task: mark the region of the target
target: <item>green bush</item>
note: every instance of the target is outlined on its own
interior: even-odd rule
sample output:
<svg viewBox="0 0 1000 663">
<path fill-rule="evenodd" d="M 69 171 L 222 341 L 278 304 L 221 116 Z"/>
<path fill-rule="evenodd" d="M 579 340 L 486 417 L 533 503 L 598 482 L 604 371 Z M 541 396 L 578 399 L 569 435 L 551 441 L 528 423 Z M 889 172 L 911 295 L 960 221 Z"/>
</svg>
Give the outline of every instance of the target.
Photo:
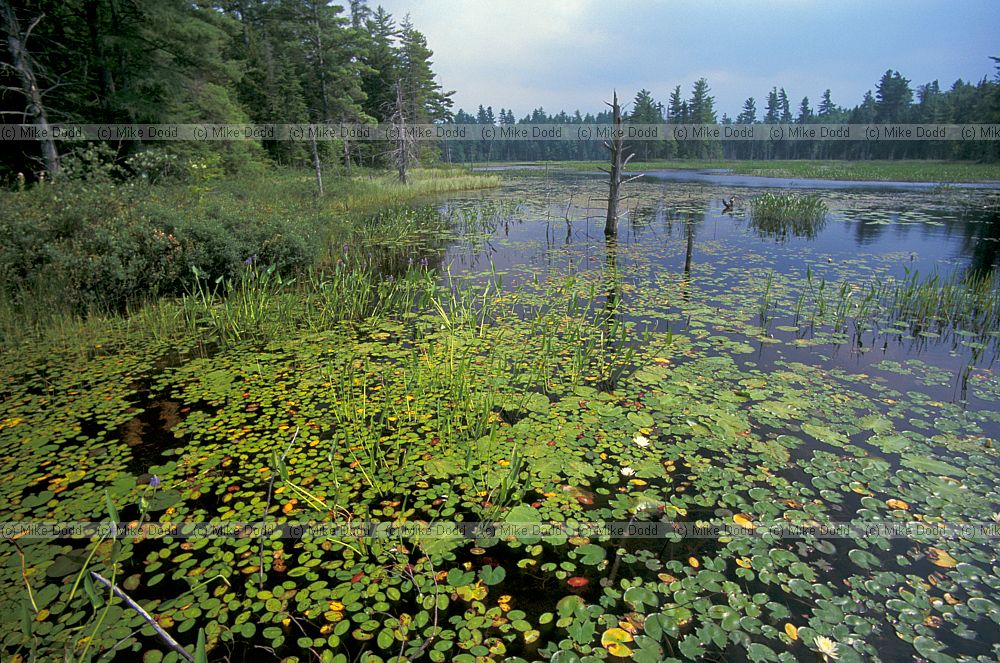
<svg viewBox="0 0 1000 663">
<path fill-rule="evenodd" d="M 190 287 L 195 268 L 209 281 L 238 278 L 244 263 L 253 256 L 260 265 L 273 265 L 281 273 L 294 273 L 310 266 L 319 251 L 311 227 L 294 215 L 273 215 L 250 220 L 236 198 L 222 195 L 209 206 L 199 202 L 198 192 L 184 186 L 152 187 L 139 183 L 119 185 L 91 180 L 51 184 L 21 192 L 0 192 L 0 205 L 4 219 L 0 226 L 0 275 L 7 295 L 22 296 L 28 292 L 46 292 L 78 311 L 97 309 L 121 310 L 131 301 L 151 295 L 180 294 Z"/>
</svg>

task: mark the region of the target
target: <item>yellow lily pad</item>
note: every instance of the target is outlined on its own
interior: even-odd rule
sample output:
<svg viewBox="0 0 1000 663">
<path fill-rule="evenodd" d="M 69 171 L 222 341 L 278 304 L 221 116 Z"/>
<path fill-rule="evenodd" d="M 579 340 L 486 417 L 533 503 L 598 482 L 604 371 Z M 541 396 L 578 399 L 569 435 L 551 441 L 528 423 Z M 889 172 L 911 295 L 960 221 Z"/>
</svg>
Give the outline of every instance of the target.
<svg viewBox="0 0 1000 663">
<path fill-rule="evenodd" d="M 937 566 L 945 568 L 954 568 L 957 564 L 957 560 L 944 550 L 934 547 L 930 547 L 928 550 L 928 557 L 929 561 Z"/>
<path fill-rule="evenodd" d="M 623 629 L 617 627 L 606 630 L 603 634 L 601 640 L 602 647 L 605 647 L 612 656 L 621 657 L 627 657 L 632 654 L 632 650 L 623 643 L 633 642 L 633 636 Z"/>
</svg>

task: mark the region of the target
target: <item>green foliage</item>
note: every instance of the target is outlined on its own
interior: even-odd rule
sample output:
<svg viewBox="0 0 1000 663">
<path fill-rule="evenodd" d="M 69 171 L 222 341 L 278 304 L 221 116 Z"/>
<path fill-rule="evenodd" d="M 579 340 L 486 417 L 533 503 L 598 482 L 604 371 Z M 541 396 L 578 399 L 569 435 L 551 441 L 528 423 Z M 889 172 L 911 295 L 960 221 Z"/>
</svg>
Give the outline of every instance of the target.
<svg viewBox="0 0 1000 663">
<path fill-rule="evenodd" d="M 777 194 L 768 192 L 754 197 L 749 201 L 751 225 L 761 234 L 783 240 L 790 236 L 813 238 L 822 227 L 827 211 L 827 206 L 820 196 L 813 194 L 809 195 Z"/>
<path fill-rule="evenodd" d="M 15 9 L 23 26 L 31 25 L 30 51 L 49 117 L 79 123 L 246 123 L 362 122 L 385 117 L 381 104 L 394 93 L 396 81 L 403 81 L 409 122 L 449 119 L 450 99 L 435 80 L 426 39 L 406 18 L 398 31 L 392 16 L 380 8 L 365 26 L 366 13 L 356 6 L 353 26 L 341 7 L 316 0 L 248 1 L 237 3 L 190 3 L 179 0 L 139 0 L 123 4 L 109 0 L 40 1 Z M 311 156 L 306 145 L 294 141 L 171 141 L 164 150 L 183 161 L 200 162 L 216 160 L 223 171 L 231 174 L 268 158 L 284 165 L 303 165 Z M 0 156 L 0 175 L 33 172 L 31 160 L 36 146 L 25 141 Z M 154 182 L 175 175 L 175 165 L 165 160 L 144 158 L 128 164 L 127 170 Z M 135 141 L 107 143 L 118 166 L 150 146 Z M 340 142 L 321 142 L 320 157 L 326 161 L 345 158 Z M 365 145 L 349 158 L 372 164 L 381 158 L 377 146 Z M 77 177 L 77 167 L 71 167 L 64 175 Z"/>
<path fill-rule="evenodd" d="M 104 186 L 96 189 L 92 182 L 72 182 L 5 196 L 12 214 L 10 222 L 0 227 L 6 241 L 0 252 L 0 267 L 8 289 L 55 289 L 59 298 L 77 310 L 120 309 L 133 300 L 152 294 L 181 294 L 193 268 L 197 268 L 209 278 L 233 278 L 244 261 L 253 255 L 288 272 L 310 265 L 318 253 L 314 232 L 302 223 L 291 223 L 276 214 L 249 225 L 235 200 L 222 199 L 217 205 L 194 210 L 182 201 L 191 194 L 185 187 L 155 192 L 143 186 Z"/>
<path fill-rule="evenodd" d="M 342 258 L 342 245 L 354 246 L 348 261 L 352 269 L 361 267 L 360 256 L 367 256 L 366 273 L 384 269 L 389 274 L 404 274 L 411 265 L 391 263 L 386 248 L 441 229 L 441 221 L 435 213 L 398 207 L 372 215 L 371 210 L 435 192 L 494 185 L 497 179 L 471 176 L 459 171 L 416 171 L 412 184 L 404 188 L 388 178 L 333 181 L 332 196 L 317 200 L 307 177 L 291 172 L 269 172 L 262 178 L 222 178 L 210 161 L 188 164 L 199 179 L 178 172 L 173 156 L 155 151 L 147 163 L 167 163 L 160 172 L 163 178 L 181 177 L 192 184 L 148 185 L 116 182 L 114 167 L 99 158 L 100 147 L 84 153 L 79 178 L 17 192 L 0 192 L 0 202 L 9 213 L 0 228 L 0 296 L 6 313 L 30 322 L 54 315 L 120 310 L 154 296 L 181 295 L 199 287 L 211 291 L 241 282 L 248 264 L 288 277 L 303 275 L 316 264 L 331 264 Z M 349 273 L 343 270 L 325 286 L 340 291 L 349 286 Z M 372 282 L 362 278 L 351 291 Z"/>
</svg>

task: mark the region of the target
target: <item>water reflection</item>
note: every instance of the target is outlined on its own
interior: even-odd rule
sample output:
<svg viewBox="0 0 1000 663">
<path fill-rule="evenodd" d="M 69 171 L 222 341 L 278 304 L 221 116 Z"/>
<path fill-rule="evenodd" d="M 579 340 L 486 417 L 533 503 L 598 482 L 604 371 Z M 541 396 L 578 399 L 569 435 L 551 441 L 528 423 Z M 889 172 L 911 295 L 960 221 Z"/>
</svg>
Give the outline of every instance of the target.
<svg viewBox="0 0 1000 663">
<path fill-rule="evenodd" d="M 978 205 L 967 205 L 961 218 L 962 224 L 962 253 L 969 256 L 968 275 L 981 276 L 991 275 L 1000 263 L 1000 197 L 994 197 Z"/>
<path fill-rule="evenodd" d="M 815 239 L 825 226 L 827 221 L 827 214 L 812 218 L 800 217 L 779 217 L 752 213 L 748 215 L 748 226 L 762 238 L 771 238 L 778 242 L 785 242 L 791 237 L 809 239 Z"/>
</svg>

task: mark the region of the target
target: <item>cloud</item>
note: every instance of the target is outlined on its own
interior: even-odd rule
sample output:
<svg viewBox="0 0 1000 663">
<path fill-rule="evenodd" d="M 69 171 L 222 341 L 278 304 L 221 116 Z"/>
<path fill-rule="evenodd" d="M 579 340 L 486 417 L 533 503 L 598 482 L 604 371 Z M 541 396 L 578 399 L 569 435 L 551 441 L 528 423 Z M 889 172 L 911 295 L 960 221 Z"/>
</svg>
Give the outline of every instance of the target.
<svg viewBox="0 0 1000 663">
<path fill-rule="evenodd" d="M 399 20 L 409 12 L 416 27 L 427 36 L 440 83 L 455 94 L 456 106 L 474 112 L 477 104 L 511 107 L 519 117 L 542 105 L 548 112 L 599 111 L 615 87 L 628 100 L 643 86 L 664 103 L 676 84 L 688 95 L 695 79 L 707 77 L 720 111 L 735 117 L 747 96 L 755 96 L 760 109 L 771 87 L 784 87 L 795 104 L 807 95 L 814 106 L 825 88 L 831 88 L 835 103 L 854 106 L 887 68 L 899 69 L 915 85 L 938 78 L 947 86 L 958 77 L 975 80 L 993 72 L 988 56 L 997 54 L 990 26 L 1000 25 L 1000 3 L 972 0 L 958 8 L 922 0 L 873 3 L 851 0 L 821 6 L 800 0 L 700 3 L 635 0 L 625 3 L 604 3 L 593 0 L 497 0 L 487 3 L 464 0 L 384 0 L 381 4 Z M 933 44 L 933 59 L 922 50 Z"/>
</svg>

